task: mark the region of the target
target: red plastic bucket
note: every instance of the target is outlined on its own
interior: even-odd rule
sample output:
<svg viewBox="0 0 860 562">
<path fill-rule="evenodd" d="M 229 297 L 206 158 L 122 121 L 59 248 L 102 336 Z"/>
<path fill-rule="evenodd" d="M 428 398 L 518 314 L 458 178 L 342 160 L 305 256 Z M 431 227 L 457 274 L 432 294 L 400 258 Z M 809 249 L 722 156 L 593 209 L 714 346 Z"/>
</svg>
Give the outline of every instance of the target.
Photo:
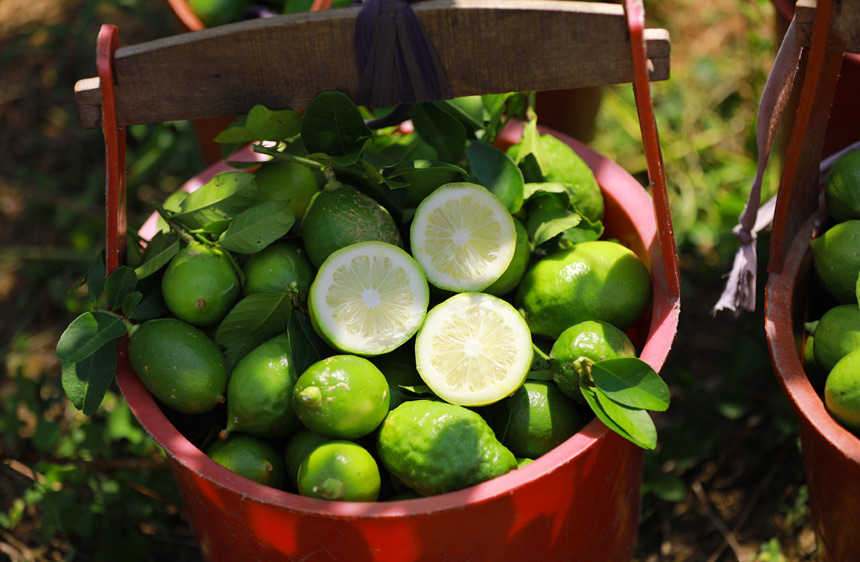
<svg viewBox="0 0 860 562">
<path fill-rule="evenodd" d="M 308 498 L 266 487 L 241 477 L 212 461 L 175 428 L 131 369 L 123 346 L 116 376 L 122 392 L 140 423 L 166 451 L 203 555 L 208 561 L 265 560 L 433 561 L 446 559 L 509 561 L 624 561 L 631 560 L 637 540 L 643 451 L 605 427 L 597 418 L 560 446 L 522 468 L 474 487 L 434 497 L 383 503 L 331 502 Z M 651 268 L 653 280 L 653 306 L 643 330 L 641 358 L 658 370 L 663 366 L 676 333 L 680 301 L 668 295 L 663 252 L 673 251 L 660 244 L 653 203 L 643 187 L 619 166 L 571 138 L 556 135 L 573 147 L 593 170 L 606 199 L 605 233 L 630 246 Z M 520 130 L 506 130 L 505 142 L 516 142 Z M 203 173 L 210 175 L 219 168 L 215 167 Z"/>
</svg>

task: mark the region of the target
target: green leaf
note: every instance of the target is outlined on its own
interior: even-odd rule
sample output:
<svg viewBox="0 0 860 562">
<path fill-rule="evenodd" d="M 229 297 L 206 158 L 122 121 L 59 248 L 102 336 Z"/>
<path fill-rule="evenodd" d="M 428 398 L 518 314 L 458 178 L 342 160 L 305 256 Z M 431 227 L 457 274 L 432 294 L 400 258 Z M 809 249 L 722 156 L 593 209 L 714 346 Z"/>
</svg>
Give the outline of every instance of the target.
<svg viewBox="0 0 860 562">
<path fill-rule="evenodd" d="M 116 346 L 112 341 L 96 349 L 94 353 L 79 361 L 64 361 L 62 367 L 62 384 L 65 392 L 72 404 L 86 415 L 91 415 L 97 411 L 113 379 L 117 362 L 117 355 Z"/>
<path fill-rule="evenodd" d="M 510 156 L 497 148 L 481 141 L 472 141 L 467 146 L 466 153 L 470 168 L 480 184 L 487 188 L 501 200 L 512 214 L 518 212 L 523 205 L 524 197 L 524 181 L 522 172 Z"/>
<path fill-rule="evenodd" d="M 344 165 L 357 162 L 359 157 L 365 146 L 372 137 L 372 132 L 366 125 L 360 112 L 352 100 L 341 92 L 331 91 L 318 94 L 307 107 L 302 121 L 301 132 L 302 139 L 309 154 L 321 153 L 329 156 Z"/>
<path fill-rule="evenodd" d="M 541 194 L 550 193 L 558 194 L 560 196 L 564 196 L 565 200 L 569 201 L 568 189 L 563 183 L 555 182 L 545 182 L 529 182 L 524 184 L 524 199 L 527 201 L 533 197 Z"/>
<path fill-rule="evenodd" d="M 431 388 L 427 385 L 397 385 L 402 389 L 416 395 L 435 395 Z"/>
<path fill-rule="evenodd" d="M 128 294 L 127 294 L 122 303 L 121 308 L 124 316 L 129 317 L 133 314 L 143 297 L 142 292 L 134 291 Z"/>
<path fill-rule="evenodd" d="M 238 214 L 227 229 L 219 239 L 220 246 L 228 250 L 244 254 L 251 254 L 259 251 L 285 235 L 295 223 L 295 216 L 289 201 L 277 200 L 262 203 Z"/>
<path fill-rule="evenodd" d="M 257 190 L 253 175 L 246 172 L 237 171 L 219 173 L 208 182 L 188 195 L 182 202 L 182 212 L 172 215 L 171 218 L 191 229 L 205 228 L 208 224 L 230 218 L 249 207 L 255 202 Z"/>
<path fill-rule="evenodd" d="M 552 371 L 548 370 L 531 370 L 527 375 L 527 380 L 548 381 L 553 381 Z"/>
<path fill-rule="evenodd" d="M 127 330 L 121 318 L 115 314 L 103 311 L 95 310 L 81 315 L 73 321 L 60 337 L 57 346 L 57 356 L 63 362 L 76 363 L 93 354 L 102 346 L 126 334 Z"/>
<path fill-rule="evenodd" d="M 133 311 L 126 316 L 132 320 L 142 321 L 167 315 L 169 312 L 163 300 L 161 289 L 161 280 L 160 276 L 151 276 L 139 281 L 137 289 L 143 296 Z"/>
<path fill-rule="evenodd" d="M 137 277 L 133 269 L 127 266 L 123 265 L 114 270 L 108 278 L 105 285 L 106 300 L 109 307 L 113 309 L 120 308 L 127 295 L 134 291 L 137 284 Z"/>
<path fill-rule="evenodd" d="M 180 250 L 180 244 L 178 236 L 174 233 L 169 233 L 158 231 L 148 243 L 143 255 L 143 262 L 135 271 L 138 281 L 158 272 L 161 268 L 167 265 L 170 261 Z"/>
<path fill-rule="evenodd" d="M 89 297 L 92 302 L 96 302 L 99 298 L 104 290 L 104 286 L 106 281 L 106 271 L 104 250 L 102 251 L 96 259 L 92 263 L 87 273 L 85 278 L 88 289 Z"/>
<path fill-rule="evenodd" d="M 435 149 L 439 160 L 455 163 L 460 162 L 465 155 L 466 139 L 466 130 L 462 123 L 452 116 L 436 107 L 431 103 L 412 105 L 410 113 L 416 133 L 428 144 Z"/>
<path fill-rule="evenodd" d="M 531 197 L 529 201 L 527 221 L 525 225 L 530 238 L 534 245 L 538 246 L 567 230 L 577 226 L 581 220 L 581 215 L 575 211 L 567 208 L 561 202 L 562 197 L 552 193 L 543 193 Z"/>
<path fill-rule="evenodd" d="M 321 339 L 312 327 L 309 317 L 293 307 L 290 317 L 287 331 L 289 335 L 290 355 L 296 370 L 299 374 L 316 362 L 331 355 L 331 350 Z"/>
<path fill-rule="evenodd" d="M 670 392 L 668 387 L 656 371 L 647 363 L 635 357 L 625 357 L 594 362 L 591 367 L 591 374 L 595 385 L 611 400 L 625 406 L 656 411 L 664 411 L 668 408 L 670 400 Z"/>
<path fill-rule="evenodd" d="M 602 221 L 591 222 L 585 215 L 581 215 L 582 221 L 574 227 L 566 230 L 562 233 L 562 240 L 569 245 L 587 241 L 592 241 L 601 238 L 604 232 L 604 227 Z"/>
<path fill-rule="evenodd" d="M 647 449 L 655 449 L 657 440 L 656 429 L 647 411 L 639 409 L 630 408 L 619 404 L 606 397 L 598 388 L 581 384 L 580 389 L 588 404 L 598 417 L 611 429 L 640 447 Z"/>
<path fill-rule="evenodd" d="M 244 124 L 229 127 L 217 135 L 214 140 L 220 143 L 241 143 L 263 141 L 278 141 L 290 138 L 300 133 L 302 118 L 298 112 L 291 110 L 283 110 L 271 111 L 264 106 L 257 104 L 250 110 Z"/>
<path fill-rule="evenodd" d="M 436 107 L 456 118 L 470 130 L 475 131 L 483 128 L 484 124 L 484 106 L 483 101 L 480 96 L 468 96 L 464 97 L 438 101 L 433 103 Z"/>
<path fill-rule="evenodd" d="M 230 371 L 237 362 L 249 352 L 267 340 L 287 331 L 292 310 L 289 293 L 259 293 L 247 296 L 238 302 L 219 325 L 215 334 L 215 342 L 225 349 L 225 360 Z"/>
</svg>

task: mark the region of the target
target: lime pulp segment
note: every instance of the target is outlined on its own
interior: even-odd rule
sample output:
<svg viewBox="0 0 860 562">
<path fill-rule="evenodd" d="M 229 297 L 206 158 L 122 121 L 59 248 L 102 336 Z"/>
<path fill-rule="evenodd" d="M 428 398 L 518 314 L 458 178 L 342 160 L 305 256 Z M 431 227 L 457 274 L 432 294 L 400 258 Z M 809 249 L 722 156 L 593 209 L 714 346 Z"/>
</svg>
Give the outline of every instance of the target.
<svg viewBox="0 0 860 562">
<path fill-rule="evenodd" d="M 403 250 L 390 244 L 374 241 L 353 244 L 335 252 L 323 263 L 311 288 L 309 305 L 312 321 L 322 337 L 341 351 L 361 355 L 378 355 L 395 349 L 414 335 L 423 322 L 429 302 L 429 292 L 426 280 L 417 262 Z"/>
</svg>

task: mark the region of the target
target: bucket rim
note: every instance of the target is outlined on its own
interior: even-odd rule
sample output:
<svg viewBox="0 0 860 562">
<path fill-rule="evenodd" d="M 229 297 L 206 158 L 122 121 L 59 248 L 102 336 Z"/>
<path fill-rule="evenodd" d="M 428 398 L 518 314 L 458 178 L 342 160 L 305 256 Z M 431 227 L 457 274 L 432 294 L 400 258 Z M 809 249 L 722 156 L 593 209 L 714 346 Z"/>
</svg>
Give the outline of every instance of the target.
<svg viewBox="0 0 860 562">
<path fill-rule="evenodd" d="M 170 460 L 193 472 L 196 477 L 240 495 L 247 500 L 270 504 L 289 511 L 333 518 L 393 518 L 434 514 L 491 501 L 495 498 L 513 494 L 518 489 L 529 485 L 541 475 L 549 474 L 586 455 L 602 440 L 617 440 L 634 449 L 639 448 L 608 428 L 597 417 L 562 444 L 523 467 L 471 487 L 439 495 L 401 501 L 368 503 L 354 502 L 337 502 L 307 497 L 263 485 L 240 476 L 212 460 L 180 433 L 166 417 L 154 398 L 132 370 L 127 355 L 127 338 L 120 343 L 116 378 L 121 391 L 135 416 L 146 431 L 167 453 Z M 671 220 L 667 217 L 656 217 L 651 197 L 638 181 L 619 165 L 577 140 L 547 128 L 539 127 L 540 132 L 552 134 L 573 148 L 592 170 L 605 196 L 615 201 L 624 200 L 623 210 L 629 217 L 647 255 L 640 255 L 652 271 L 652 293 L 651 322 L 639 357 L 659 372 L 666 360 L 676 333 L 680 312 L 680 298 L 668 298 L 666 274 L 662 265 L 661 252 L 668 251 L 658 240 L 656 220 Z M 192 188 L 206 181 L 205 177 L 227 169 L 223 163 L 216 163 L 191 180 Z M 503 141 L 513 144 L 519 140 L 523 125 L 515 124 L 506 128 L 502 135 Z"/>
</svg>

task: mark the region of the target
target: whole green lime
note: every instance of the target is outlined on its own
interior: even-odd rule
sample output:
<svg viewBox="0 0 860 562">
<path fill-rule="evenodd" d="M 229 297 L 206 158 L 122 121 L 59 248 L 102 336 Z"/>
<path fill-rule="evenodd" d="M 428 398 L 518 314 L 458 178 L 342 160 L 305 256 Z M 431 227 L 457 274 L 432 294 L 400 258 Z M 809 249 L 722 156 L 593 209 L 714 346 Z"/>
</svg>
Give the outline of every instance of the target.
<svg viewBox="0 0 860 562">
<path fill-rule="evenodd" d="M 516 233 L 516 243 L 513 258 L 505 271 L 501 277 L 483 291 L 496 296 L 504 296 L 516 289 L 528 267 L 531 255 L 531 247 L 529 237 L 525 227 L 519 219 L 514 218 L 514 222 Z"/>
<path fill-rule="evenodd" d="M 837 222 L 860 219 L 860 149 L 847 153 L 840 157 L 834 164 L 827 176 L 824 189 L 825 201 L 830 216 Z"/>
<path fill-rule="evenodd" d="M 182 413 L 195 414 L 207 412 L 223 401 L 227 382 L 227 371 L 223 357 L 217 345 L 199 329 L 185 322 L 172 318 L 151 319 L 138 326 L 130 338 L 128 349 L 130 363 L 134 371 L 149 391 L 169 408 Z"/>
<path fill-rule="evenodd" d="M 403 248 L 403 243 L 397 225 L 387 210 L 370 197 L 349 186 L 343 186 L 333 190 L 324 190 L 313 197 L 301 224 L 301 234 L 309 259 L 317 270 L 329 255 L 337 250 L 358 242 L 369 241 L 381 241 Z"/>
<path fill-rule="evenodd" d="M 860 220 L 848 220 L 836 224 L 810 242 L 813 254 L 815 278 L 828 294 L 840 303 L 852 303 L 857 304 L 857 283 L 860 276 Z"/>
<path fill-rule="evenodd" d="M 299 467 L 297 479 L 299 495 L 337 501 L 373 502 L 378 499 L 382 479 L 376 461 L 368 451 L 356 443 L 345 440 L 334 440 L 317 446 L 306 455 Z"/>
<path fill-rule="evenodd" d="M 301 424 L 293 410 L 290 398 L 298 377 L 293 364 L 289 336 L 285 333 L 267 341 L 255 348 L 239 361 L 230 375 L 227 387 L 227 424 L 222 433 L 222 439 L 235 431 L 268 438 L 282 437 L 299 428 Z"/>
<path fill-rule="evenodd" d="M 201 244 L 193 243 L 180 250 L 171 260 L 164 272 L 161 285 L 164 302 L 170 312 L 178 318 L 194 325 L 202 327 L 214 325 L 224 318 L 235 303 L 240 291 L 240 281 L 232 263 L 223 251 Z"/>
<path fill-rule="evenodd" d="M 813 345 L 813 354 L 816 364 L 823 374 L 827 374 L 842 357 L 855 350 L 860 348 L 860 306 L 847 305 L 838 305 L 830 309 L 821 317 L 815 330 Z"/>
<path fill-rule="evenodd" d="M 291 436 L 286 446 L 284 456 L 285 464 L 289 481 L 295 485 L 297 481 L 299 467 L 307 455 L 318 446 L 327 442 L 332 441 L 332 438 L 322 435 L 304 427 L 301 427 Z"/>
<path fill-rule="evenodd" d="M 250 0 L 187 0 L 192 10 L 206 27 L 213 27 L 237 21 L 243 10 L 250 5 Z"/>
<path fill-rule="evenodd" d="M 825 385 L 824 394 L 826 407 L 840 422 L 853 431 L 860 431 L 860 348 L 848 354 L 838 361 L 828 375 Z"/>
<path fill-rule="evenodd" d="M 379 456 L 386 469 L 400 482 L 424 496 L 429 496 L 466 488 L 504 474 L 517 468 L 517 461 L 513 453 L 500 443 L 486 421 L 477 413 L 464 407 L 432 400 L 414 400 L 402 403 L 387 416 L 378 433 L 377 442 Z"/>
<path fill-rule="evenodd" d="M 315 275 L 313 268 L 301 244 L 291 241 L 280 241 L 271 244 L 262 250 L 248 257 L 243 267 L 245 278 L 244 291 L 246 295 L 258 293 L 281 293 L 289 290 L 295 291 L 299 302 L 303 304 L 307 302 L 308 294 Z"/>
<path fill-rule="evenodd" d="M 524 313 L 533 334 L 556 338 L 568 327 L 587 320 L 604 321 L 622 330 L 628 329 L 646 312 L 651 300 L 651 279 L 646 265 L 629 249 L 614 241 L 591 241 L 580 243 L 540 259 L 525 273 L 515 296 L 515 303 Z"/>
<path fill-rule="evenodd" d="M 581 358 L 585 358 L 591 363 L 608 359 L 636 356 L 636 349 L 626 334 L 614 326 L 606 322 L 589 320 L 574 325 L 563 331 L 552 347 L 550 354 L 550 371 L 554 381 L 563 394 L 581 403 L 585 403 L 580 388 L 580 372 L 575 362 Z"/>
<path fill-rule="evenodd" d="M 269 161 L 260 165 L 254 173 L 255 182 L 257 187 L 257 203 L 280 200 L 287 200 L 297 220 L 302 220 L 313 196 L 320 191 L 320 186 L 313 172 L 305 166 L 293 162 Z"/>
<path fill-rule="evenodd" d="M 291 397 L 293 409 L 306 427 L 321 434 L 338 439 L 356 439 L 369 434 L 377 428 L 388 413 L 390 396 L 388 384 L 383 374 L 367 359 L 352 355 L 336 355 L 316 362 L 303 372 L 296 383 Z"/>
<path fill-rule="evenodd" d="M 548 452 L 568 439 L 583 427 L 574 402 L 558 389 L 555 383 L 543 381 L 527 381 L 512 395 L 491 407 L 498 411 L 491 418 L 491 426 L 500 440 L 515 456 L 535 459 Z"/>
<path fill-rule="evenodd" d="M 268 442 L 255 436 L 236 434 L 225 440 L 216 440 L 205 451 L 208 456 L 217 463 L 242 476 L 261 484 L 280 489 L 284 487 L 286 471 L 281 456 L 275 447 Z"/>
</svg>

